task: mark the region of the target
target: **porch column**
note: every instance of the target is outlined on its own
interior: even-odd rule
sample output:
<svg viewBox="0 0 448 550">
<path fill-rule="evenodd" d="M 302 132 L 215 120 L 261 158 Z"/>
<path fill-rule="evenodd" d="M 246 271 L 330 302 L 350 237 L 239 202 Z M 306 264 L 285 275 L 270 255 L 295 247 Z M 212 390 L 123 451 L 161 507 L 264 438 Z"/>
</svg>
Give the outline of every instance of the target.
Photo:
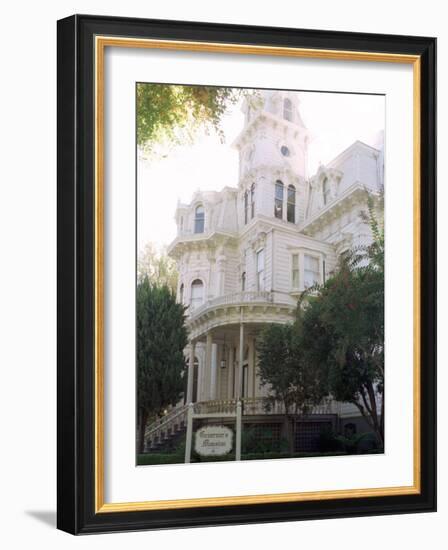
<svg viewBox="0 0 448 550">
<path fill-rule="evenodd" d="M 227 399 L 231 399 L 235 396 L 233 395 L 234 385 L 234 346 L 230 344 L 228 355 L 228 372 L 227 377 L 228 375 L 227 381 L 228 385 L 227 388 Z"/>
<path fill-rule="evenodd" d="M 193 399 L 193 390 L 194 374 L 195 352 L 195 342 L 191 341 L 190 344 L 190 352 L 188 372 L 187 391 L 187 404 L 191 403 Z"/>
<path fill-rule="evenodd" d="M 212 343 L 211 355 L 210 374 L 210 399 L 216 399 L 217 391 L 217 365 L 218 347 L 216 343 Z"/>
<path fill-rule="evenodd" d="M 238 380 L 237 393 L 236 397 L 239 401 L 242 397 L 243 379 L 243 371 L 244 349 L 244 324 L 240 321 L 240 327 L 239 350 L 239 355 L 238 376 Z"/>
<path fill-rule="evenodd" d="M 203 376 L 203 387 L 202 385 L 203 393 L 203 400 L 210 400 L 210 386 L 211 372 L 212 350 L 212 336 L 211 332 L 208 332 L 206 338 L 206 349 L 204 369 Z"/>
</svg>

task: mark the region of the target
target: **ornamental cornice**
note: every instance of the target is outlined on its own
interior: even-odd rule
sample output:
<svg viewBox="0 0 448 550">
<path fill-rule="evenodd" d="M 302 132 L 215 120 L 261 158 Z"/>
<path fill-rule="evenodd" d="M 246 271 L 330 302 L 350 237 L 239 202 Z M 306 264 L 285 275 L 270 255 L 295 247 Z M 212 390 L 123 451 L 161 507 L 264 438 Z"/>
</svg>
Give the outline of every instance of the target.
<svg viewBox="0 0 448 550">
<path fill-rule="evenodd" d="M 332 200 L 329 205 L 322 209 L 317 211 L 313 216 L 302 224 L 299 230 L 306 233 L 310 232 L 314 232 L 335 219 L 348 212 L 356 205 L 365 204 L 366 198 L 366 190 L 358 181 L 345 191 L 343 195 L 337 197 Z"/>
</svg>

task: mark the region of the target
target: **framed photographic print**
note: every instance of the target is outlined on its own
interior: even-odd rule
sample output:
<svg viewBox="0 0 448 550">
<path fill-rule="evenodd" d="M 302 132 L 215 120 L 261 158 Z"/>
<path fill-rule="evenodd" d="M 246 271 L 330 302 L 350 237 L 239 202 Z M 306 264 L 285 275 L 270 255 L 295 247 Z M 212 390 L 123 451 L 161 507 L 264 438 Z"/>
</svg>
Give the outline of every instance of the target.
<svg viewBox="0 0 448 550">
<path fill-rule="evenodd" d="M 436 508 L 435 383 L 435 38 L 426 38 L 75 15 L 58 22 L 58 527 L 72 534 L 432 511 Z"/>
</svg>

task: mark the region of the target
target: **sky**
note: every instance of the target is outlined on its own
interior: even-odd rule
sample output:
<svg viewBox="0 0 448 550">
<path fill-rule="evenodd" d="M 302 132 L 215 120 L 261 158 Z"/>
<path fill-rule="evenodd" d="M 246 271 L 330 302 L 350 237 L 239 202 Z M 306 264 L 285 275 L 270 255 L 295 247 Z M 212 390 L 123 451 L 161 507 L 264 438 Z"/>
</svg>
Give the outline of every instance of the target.
<svg viewBox="0 0 448 550">
<path fill-rule="evenodd" d="M 194 192 L 199 189 L 220 191 L 224 186 L 238 186 L 238 153 L 230 146 L 243 127 L 243 116 L 240 102 L 227 110 L 221 124 L 226 139 L 223 144 L 216 134 L 200 133 L 192 144 L 172 147 L 159 158 L 139 159 L 137 176 L 138 196 L 137 212 L 138 250 L 141 251 L 147 242 L 152 242 L 159 248 L 169 245 L 176 235 L 174 216 L 178 200 L 189 203 Z M 300 99 L 300 114 L 310 134 L 308 165 L 310 175 L 315 173 L 320 163 L 326 164 L 358 139 L 372 146 L 377 146 L 379 133 L 385 129 L 385 96 L 313 92 L 298 92 Z"/>
</svg>

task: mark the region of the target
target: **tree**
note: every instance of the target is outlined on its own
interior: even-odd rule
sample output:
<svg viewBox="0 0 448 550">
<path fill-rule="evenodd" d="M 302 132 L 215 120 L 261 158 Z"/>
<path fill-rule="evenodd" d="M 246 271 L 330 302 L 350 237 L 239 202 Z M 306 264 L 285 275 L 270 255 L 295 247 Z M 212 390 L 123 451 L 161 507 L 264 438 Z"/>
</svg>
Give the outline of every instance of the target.
<svg viewBox="0 0 448 550">
<path fill-rule="evenodd" d="M 186 364 L 183 351 L 187 343 L 187 332 L 185 326 L 185 308 L 180 304 L 176 303 L 175 296 L 166 285 L 157 285 L 151 282 L 148 277 L 144 277 L 137 285 L 137 400 L 139 428 L 138 449 L 139 453 L 143 452 L 144 444 L 144 436 L 147 423 L 150 417 L 161 415 L 167 406 L 176 404 L 181 397 L 183 392 L 185 370 Z"/>
<path fill-rule="evenodd" d="M 298 332 L 292 324 L 272 324 L 267 326 L 261 334 L 257 348 L 259 359 L 259 366 L 260 380 L 262 384 L 269 387 L 271 394 L 267 399 L 268 404 L 273 401 L 283 402 L 289 443 L 291 452 L 293 451 L 292 418 L 298 414 L 307 414 L 312 406 L 320 402 L 324 396 L 328 393 L 324 377 L 316 376 L 316 370 L 305 360 Z"/>
<path fill-rule="evenodd" d="M 296 329 L 301 340 L 305 359 L 320 375 L 328 377 L 328 389 L 333 398 L 339 401 L 352 403 L 357 407 L 376 435 L 380 443 L 384 444 L 384 231 L 375 214 L 373 200 L 370 196 L 368 203 L 368 217 L 374 239 L 370 246 L 354 249 L 340 259 L 338 268 L 325 284 L 317 288 L 317 295 L 307 297 L 307 304 L 300 304 L 297 311 Z"/>
<path fill-rule="evenodd" d="M 141 83 L 137 85 L 137 144 L 148 153 L 156 143 L 171 142 L 178 142 L 192 139 L 197 130 L 202 127 L 207 131 L 213 129 L 223 138 L 220 126 L 221 118 L 229 105 L 235 103 L 243 92 L 235 88 L 191 85 L 175 85 Z"/>
<path fill-rule="evenodd" d="M 166 254 L 166 248 L 162 248 L 159 252 L 153 243 L 147 243 L 139 256 L 137 264 L 137 279 L 140 281 L 147 277 L 151 283 L 161 286 L 166 285 L 175 294 L 177 290 L 178 273 L 175 261 Z"/>
<path fill-rule="evenodd" d="M 384 232 L 382 223 L 377 218 L 382 209 L 382 193 L 376 202 L 370 194 L 367 199 L 368 213 L 363 214 L 363 219 L 370 224 L 373 241 L 370 246 L 353 249 L 340 258 L 338 267 L 323 285 L 316 285 L 304 292 L 297 306 L 295 322 L 291 325 L 271 325 L 262 333 L 258 347 L 261 383 L 270 385 L 273 399 L 283 401 L 287 414 L 306 413 L 311 405 L 319 403 L 327 394 L 339 401 L 352 403 L 357 407 L 372 429 L 380 443 L 384 444 Z"/>
</svg>

